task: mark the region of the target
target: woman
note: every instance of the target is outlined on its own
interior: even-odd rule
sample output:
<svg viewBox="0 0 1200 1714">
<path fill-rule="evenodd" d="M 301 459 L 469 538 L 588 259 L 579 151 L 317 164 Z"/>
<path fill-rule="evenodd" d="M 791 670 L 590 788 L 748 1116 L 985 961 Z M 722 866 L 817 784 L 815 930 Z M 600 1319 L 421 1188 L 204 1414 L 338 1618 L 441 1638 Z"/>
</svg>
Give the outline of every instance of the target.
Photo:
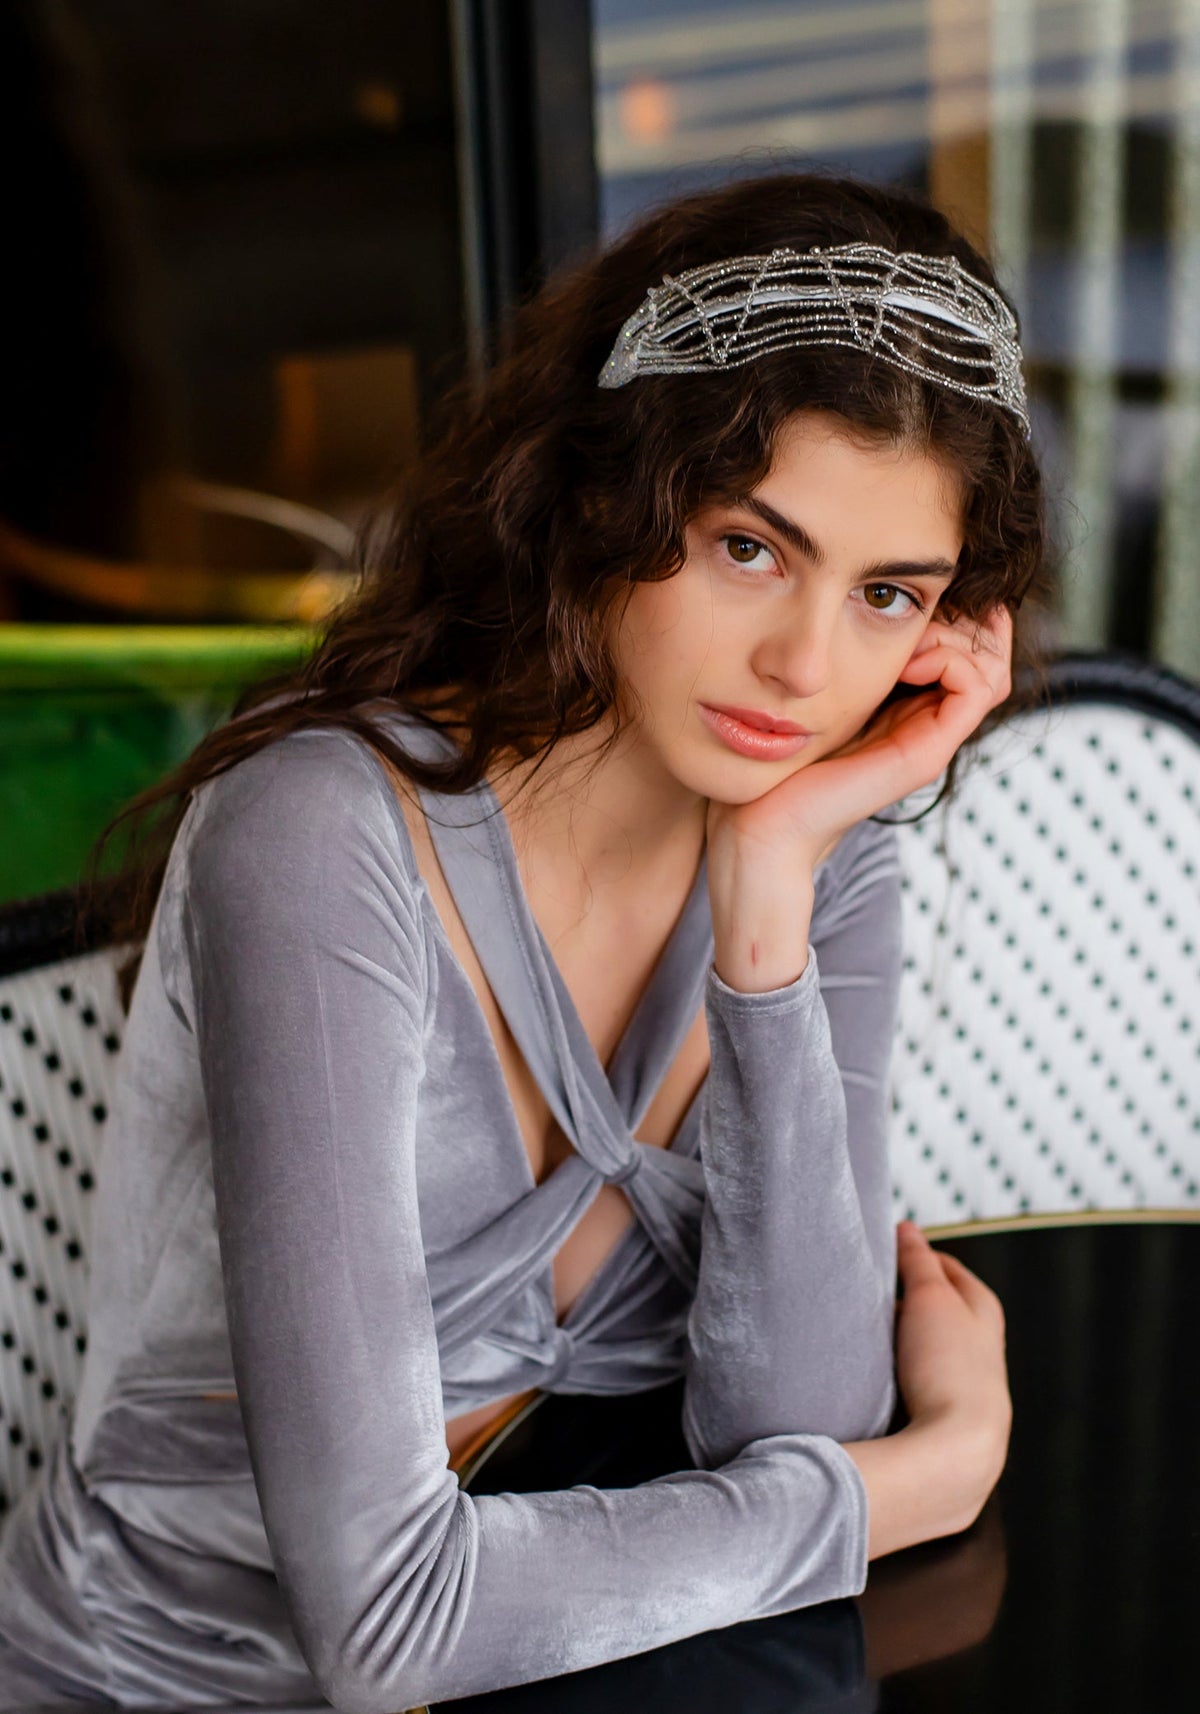
<svg viewBox="0 0 1200 1714">
<path fill-rule="evenodd" d="M 301 675 L 209 739 L 150 803 L 183 805 L 165 871 L 147 871 L 149 921 L 96 1198 L 89 1352 L 70 1435 L 2 1540 L 7 1684 L 137 1705 L 327 1698 L 342 1709 L 391 1710 L 612 1660 L 709 1628 L 859 1591 L 870 1558 L 968 1525 L 1000 1474 L 1009 1426 L 1001 1308 L 982 1282 L 902 1225 L 898 1321 L 883 1096 L 901 956 L 895 837 L 875 814 L 935 779 L 1009 693 L 1013 616 L 1040 570 L 1039 496 L 1012 322 L 985 262 L 933 212 L 887 192 L 833 179 L 779 176 L 681 200 L 539 295 L 479 395 L 455 400 L 386 537 L 367 541 L 371 575 Z M 535 1391 L 632 1392 L 682 1376 L 693 1468 L 631 1489 L 470 1498 L 447 1466 Z M 894 1356 L 909 1421 L 892 1436 Z"/>
</svg>

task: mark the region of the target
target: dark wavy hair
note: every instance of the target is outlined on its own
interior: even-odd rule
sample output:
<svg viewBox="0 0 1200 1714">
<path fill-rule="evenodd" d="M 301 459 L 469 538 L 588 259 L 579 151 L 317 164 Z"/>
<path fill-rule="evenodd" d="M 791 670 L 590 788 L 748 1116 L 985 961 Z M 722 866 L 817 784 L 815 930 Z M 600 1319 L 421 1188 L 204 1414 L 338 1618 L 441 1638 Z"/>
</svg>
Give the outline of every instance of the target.
<svg viewBox="0 0 1200 1714">
<path fill-rule="evenodd" d="M 779 173 L 686 196 L 650 214 L 612 245 L 551 279 L 515 316 L 505 354 L 481 380 L 465 382 L 443 400 L 428 449 L 359 534 L 359 590 L 332 618 L 312 654 L 294 673 L 256 691 L 175 770 L 130 805 L 114 825 L 138 833 L 122 874 L 108 885 L 108 920 L 123 939 L 143 938 L 172 839 L 192 793 L 246 756 L 300 728 L 335 725 L 359 735 L 404 777 L 452 794 L 470 790 L 504 756 L 542 762 L 559 739 L 594 728 L 615 704 L 617 679 L 605 618 L 623 587 L 673 575 L 683 564 L 686 525 L 702 506 L 745 495 L 768 474 L 779 432 L 800 409 L 829 411 L 857 438 L 927 452 L 956 475 L 964 496 L 963 549 L 939 613 L 979 619 L 1001 602 L 1014 614 L 1045 575 L 1040 474 L 1020 424 L 1005 408 L 957 393 L 859 349 L 811 345 L 774 352 L 735 369 L 644 378 L 616 390 L 599 389 L 596 378 L 624 321 L 662 276 L 733 256 L 858 241 L 934 256 L 956 256 L 970 273 L 995 287 L 991 266 L 939 213 L 905 194 L 837 177 Z M 448 729 L 453 709 L 466 717 L 459 749 L 443 764 L 411 758 L 383 729 L 378 716 L 396 708 Z"/>
</svg>

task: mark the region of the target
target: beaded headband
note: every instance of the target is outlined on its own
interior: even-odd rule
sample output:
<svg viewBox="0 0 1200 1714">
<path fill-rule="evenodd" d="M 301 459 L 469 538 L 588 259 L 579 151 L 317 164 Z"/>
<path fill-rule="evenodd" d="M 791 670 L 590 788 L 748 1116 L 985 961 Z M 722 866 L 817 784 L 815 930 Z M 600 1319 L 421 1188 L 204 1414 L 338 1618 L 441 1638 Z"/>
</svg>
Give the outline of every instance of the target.
<svg viewBox="0 0 1200 1714">
<path fill-rule="evenodd" d="M 1015 318 L 1000 294 L 965 270 L 957 259 L 895 252 L 863 242 L 799 251 L 781 247 L 766 255 L 740 257 L 666 276 L 623 325 L 599 377 L 600 387 L 617 388 L 643 374 L 681 373 L 738 367 L 769 351 L 807 345 L 838 345 L 858 348 L 956 392 L 998 404 L 1018 417 L 1028 438 L 1030 427 Z"/>
</svg>

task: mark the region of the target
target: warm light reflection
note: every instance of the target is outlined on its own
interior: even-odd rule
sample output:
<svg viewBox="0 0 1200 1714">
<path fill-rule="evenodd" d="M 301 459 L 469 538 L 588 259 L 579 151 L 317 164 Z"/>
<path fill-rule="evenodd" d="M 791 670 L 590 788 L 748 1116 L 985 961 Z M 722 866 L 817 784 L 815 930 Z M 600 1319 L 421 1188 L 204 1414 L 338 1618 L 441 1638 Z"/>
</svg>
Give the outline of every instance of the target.
<svg viewBox="0 0 1200 1714">
<path fill-rule="evenodd" d="M 660 142 L 670 135 L 676 124 L 675 104 L 670 88 L 661 79 L 641 77 L 630 81 L 622 89 L 619 100 L 619 118 L 622 131 L 632 140 L 645 143 Z"/>
<path fill-rule="evenodd" d="M 382 129 L 396 129 L 402 121 L 401 97 L 398 90 L 392 86 L 381 82 L 369 82 L 359 86 L 354 95 L 354 107 L 359 118 L 366 124 Z"/>
</svg>

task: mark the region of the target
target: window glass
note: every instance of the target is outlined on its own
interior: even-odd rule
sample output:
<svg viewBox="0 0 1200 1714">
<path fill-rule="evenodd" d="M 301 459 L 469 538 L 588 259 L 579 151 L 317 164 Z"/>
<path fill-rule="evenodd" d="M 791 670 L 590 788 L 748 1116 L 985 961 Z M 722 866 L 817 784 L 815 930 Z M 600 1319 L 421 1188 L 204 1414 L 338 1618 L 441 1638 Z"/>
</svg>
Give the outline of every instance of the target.
<svg viewBox="0 0 1200 1714">
<path fill-rule="evenodd" d="M 989 250 L 1022 318 L 1036 437 L 1049 477 L 1063 640 L 1072 645 L 1123 647 L 1200 675 L 1200 0 L 794 0 L 728 4 L 725 0 L 593 0 L 602 227 L 610 235 L 647 207 L 682 190 L 772 168 L 826 166 L 924 192 Z"/>
<path fill-rule="evenodd" d="M 94 839 L 119 806 L 179 761 L 250 683 L 302 660 L 314 627 L 353 586 L 352 534 L 367 505 L 413 457 L 430 406 L 454 375 L 464 337 L 455 70 L 447 0 L 338 0 L 167 0 L 27 0 L 0 6 L 0 134 L 7 145 L 5 406 L 0 427 L 0 903 L 74 884 Z"/>
</svg>

